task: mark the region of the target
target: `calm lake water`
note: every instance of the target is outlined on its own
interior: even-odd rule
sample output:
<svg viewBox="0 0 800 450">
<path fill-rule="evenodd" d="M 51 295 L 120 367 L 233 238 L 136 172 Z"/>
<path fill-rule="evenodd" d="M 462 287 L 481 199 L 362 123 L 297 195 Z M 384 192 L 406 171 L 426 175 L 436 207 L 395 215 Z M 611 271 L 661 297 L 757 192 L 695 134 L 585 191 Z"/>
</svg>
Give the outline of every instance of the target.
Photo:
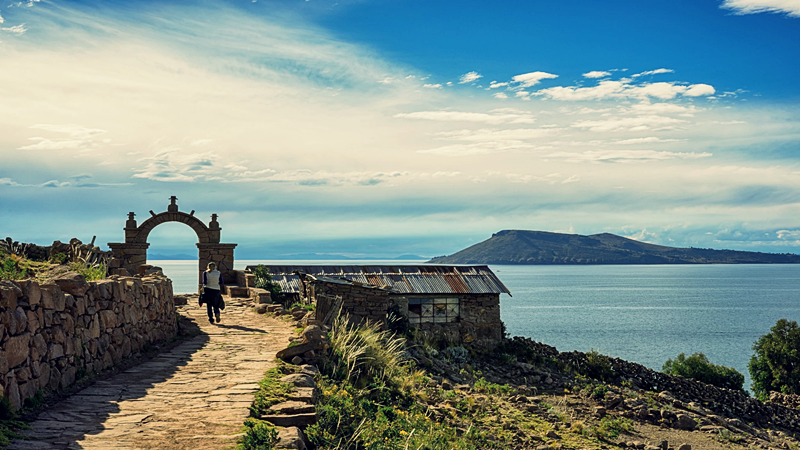
<svg viewBox="0 0 800 450">
<path fill-rule="evenodd" d="M 593 349 L 659 370 L 667 359 L 685 353 L 703 352 L 715 363 L 735 368 L 746 376 L 749 387 L 747 363 L 752 353 L 752 344 L 781 318 L 800 320 L 800 265 L 665 265 L 643 266 L 515 266 L 497 265 L 491 267 L 513 294 L 501 296 L 501 315 L 511 335 L 525 336 L 556 347 L 561 351 Z M 196 291 L 197 261 L 152 261 L 148 263 L 160 266 L 173 281 L 175 293 Z M 237 261 L 236 268 L 241 269 L 250 264 L 387 264 L 420 263 L 413 261 Z"/>
</svg>

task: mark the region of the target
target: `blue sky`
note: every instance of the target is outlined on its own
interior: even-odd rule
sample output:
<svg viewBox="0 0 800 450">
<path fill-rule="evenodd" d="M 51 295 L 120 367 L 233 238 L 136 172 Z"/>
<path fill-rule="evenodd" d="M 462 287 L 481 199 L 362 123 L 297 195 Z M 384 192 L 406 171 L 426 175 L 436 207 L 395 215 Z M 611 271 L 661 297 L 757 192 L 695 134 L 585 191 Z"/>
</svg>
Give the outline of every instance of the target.
<svg viewBox="0 0 800 450">
<path fill-rule="evenodd" d="M 177 195 L 182 209 L 206 218 L 219 213 L 224 242 L 238 242 L 237 258 L 282 258 L 311 253 L 385 257 L 409 254 L 432 256 L 452 253 L 504 229 L 530 229 L 587 234 L 610 232 L 657 244 L 797 253 L 800 245 L 800 107 L 800 0 L 497 2 L 368 1 L 82 2 L 51 0 L 0 5 L 0 235 L 42 244 L 77 237 L 102 243 L 120 241 L 127 211 L 135 211 L 140 219 L 165 209 L 170 195 Z M 151 233 L 151 253 L 193 253 L 193 235 L 187 227 L 168 223 Z"/>
</svg>

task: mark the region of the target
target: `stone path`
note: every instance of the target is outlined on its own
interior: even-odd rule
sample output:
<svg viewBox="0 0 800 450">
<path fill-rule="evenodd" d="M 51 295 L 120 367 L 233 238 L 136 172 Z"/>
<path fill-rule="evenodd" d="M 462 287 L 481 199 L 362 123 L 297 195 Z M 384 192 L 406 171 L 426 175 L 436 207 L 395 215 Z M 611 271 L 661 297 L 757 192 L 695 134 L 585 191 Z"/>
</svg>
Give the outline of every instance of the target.
<svg viewBox="0 0 800 450">
<path fill-rule="evenodd" d="M 34 429 L 23 432 L 32 439 L 14 441 L 9 450 L 64 449 L 214 449 L 233 448 L 243 422 L 248 416 L 254 393 L 265 370 L 272 367 L 276 352 L 286 346 L 293 335 L 293 325 L 270 317 L 255 314 L 249 301 L 226 298 L 227 307 L 222 313 L 222 323 L 211 325 L 206 318 L 205 306 L 201 309 L 190 298 L 190 305 L 177 307 L 181 314 L 194 320 L 201 328 L 201 334 L 146 362 L 109 379 L 100 381 L 73 395 L 41 414 L 31 425 Z"/>
</svg>

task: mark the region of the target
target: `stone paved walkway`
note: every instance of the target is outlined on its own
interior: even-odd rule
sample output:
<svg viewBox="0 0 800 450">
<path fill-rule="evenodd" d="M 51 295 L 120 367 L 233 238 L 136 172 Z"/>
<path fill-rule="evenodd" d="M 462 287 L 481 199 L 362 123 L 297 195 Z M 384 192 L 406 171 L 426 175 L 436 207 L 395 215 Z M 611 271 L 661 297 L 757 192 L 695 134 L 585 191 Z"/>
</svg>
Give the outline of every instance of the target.
<svg viewBox="0 0 800 450">
<path fill-rule="evenodd" d="M 275 353 L 286 346 L 293 335 L 293 325 L 270 317 L 255 314 L 250 303 L 226 298 L 227 307 L 222 314 L 222 323 L 209 325 L 204 307 L 200 310 L 195 301 L 179 308 L 180 313 L 195 320 L 203 333 L 146 362 L 107 380 L 99 381 L 40 414 L 31 425 L 34 429 L 24 432 L 32 439 L 15 441 L 9 448 L 13 450 L 66 449 L 167 449 L 189 450 L 233 448 L 243 422 L 248 416 L 254 393 L 265 370 L 272 367 Z"/>
</svg>

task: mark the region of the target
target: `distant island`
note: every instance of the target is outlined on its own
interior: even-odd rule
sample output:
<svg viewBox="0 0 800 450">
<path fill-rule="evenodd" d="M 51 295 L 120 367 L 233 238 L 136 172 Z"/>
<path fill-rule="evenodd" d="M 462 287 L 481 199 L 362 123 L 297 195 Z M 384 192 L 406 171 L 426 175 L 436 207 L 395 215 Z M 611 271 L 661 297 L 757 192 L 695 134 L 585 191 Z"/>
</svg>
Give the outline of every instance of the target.
<svg viewBox="0 0 800 450">
<path fill-rule="evenodd" d="M 694 248 L 677 248 L 645 243 L 608 233 L 596 234 L 589 236 L 538 231 L 512 230 L 505 230 L 494 234 L 487 240 L 448 256 L 435 257 L 428 263 L 445 264 L 516 264 L 549 265 L 574 264 L 578 265 L 601 264 L 791 264 L 800 263 L 800 255 Z"/>
</svg>

